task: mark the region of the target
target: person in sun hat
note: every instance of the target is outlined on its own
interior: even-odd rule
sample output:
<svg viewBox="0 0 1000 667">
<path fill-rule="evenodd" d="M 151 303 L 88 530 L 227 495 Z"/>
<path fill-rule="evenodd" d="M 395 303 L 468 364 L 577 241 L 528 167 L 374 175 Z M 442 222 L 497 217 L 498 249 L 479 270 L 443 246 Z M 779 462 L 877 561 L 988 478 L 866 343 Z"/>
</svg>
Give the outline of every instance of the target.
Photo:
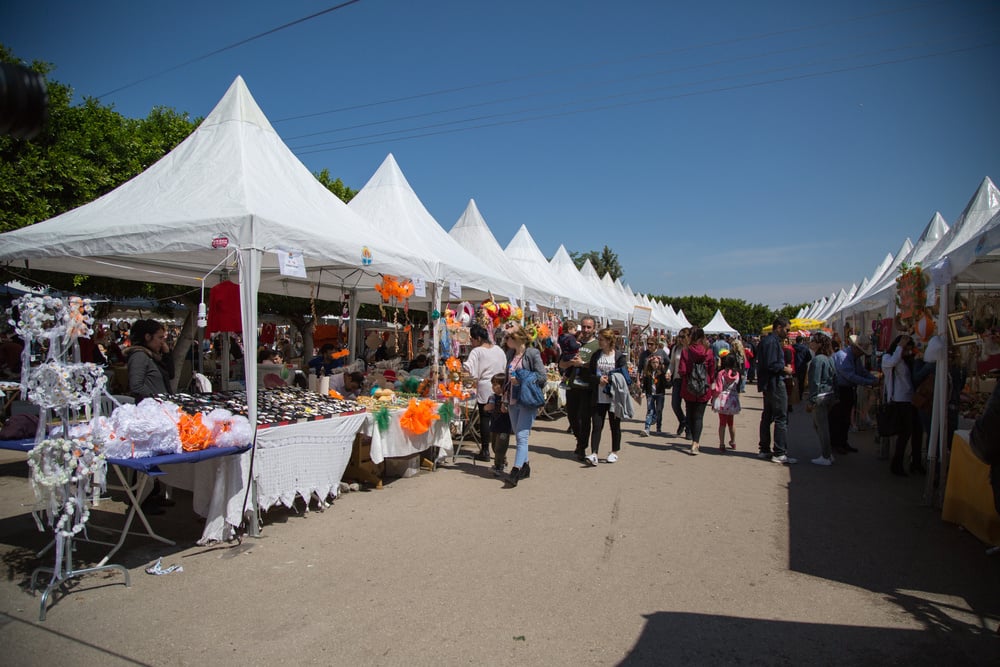
<svg viewBox="0 0 1000 667">
<path fill-rule="evenodd" d="M 857 386 L 875 386 L 880 380 L 865 368 L 864 357 L 873 354 L 873 348 L 871 342 L 856 334 L 851 334 L 848 339 L 849 345 L 834 355 L 837 370 L 836 389 L 839 402 L 831 408 L 829 416 L 831 444 L 834 451 L 841 454 L 859 451 L 848 443 L 851 415 L 856 406 Z"/>
</svg>

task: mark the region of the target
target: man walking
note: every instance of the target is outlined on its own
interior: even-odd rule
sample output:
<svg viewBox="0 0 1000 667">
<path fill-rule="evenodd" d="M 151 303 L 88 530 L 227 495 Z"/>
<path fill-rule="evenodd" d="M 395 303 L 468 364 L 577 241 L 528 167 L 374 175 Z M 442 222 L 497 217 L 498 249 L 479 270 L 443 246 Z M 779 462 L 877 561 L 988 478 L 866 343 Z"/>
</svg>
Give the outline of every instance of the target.
<svg viewBox="0 0 1000 667">
<path fill-rule="evenodd" d="M 575 454 L 580 461 L 584 461 L 590 444 L 591 424 L 591 396 L 593 375 L 590 370 L 590 358 L 598 349 L 595 327 L 595 321 L 592 317 L 586 316 L 580 320 L 580 349 L 572 359 L 559 362 L 560 370 L 569 371 L 566 410 L 576 440 Z"/>
<path fill-rule="evenodd" d="M 788 398 L 785 377 L 792 374 L 792 366 L 786 364 L 781 342 L 787 333 L 790 323 L 787 318 L 779 317 L 772 322 L 772 332 L 763 338 L 758 347 L 758 388 L 763 394 L 763 408 L 759 430 L 759 451 L 758 458 L 784 464 L 796 464 L 796 459 L 787 456 L 787 420 Z M 773 447 L 772 449 L 771 426 L 772 422 L 774 426 Z"/>
</svg>

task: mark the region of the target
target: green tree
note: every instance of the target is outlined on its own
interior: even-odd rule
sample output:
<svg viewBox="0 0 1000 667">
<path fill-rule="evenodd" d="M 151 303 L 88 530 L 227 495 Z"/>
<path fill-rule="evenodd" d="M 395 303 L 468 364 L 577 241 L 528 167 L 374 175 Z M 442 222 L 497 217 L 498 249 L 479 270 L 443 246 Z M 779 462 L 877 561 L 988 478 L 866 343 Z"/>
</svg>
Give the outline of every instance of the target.
<svg viewBox="0 0 1000 667">
<path fill-rule="evenodd" d="M 350 202 L 353 197 L 357 194 L 358 190 L 353 189 L 345 185 L 340 178 L 332 179 L 330 175 L 329 170 L 324 168 L 323 170 L 313 174 L 323 185 L 345 203 Z"/>
<path fill-rule="evenodd" d="M 49 118 L 40 134 L 29 142 L 0 136 L 0 231 L 8 231 L 49 218 L 98 198 L 143 171 L 190 134 L 199 122 L 165 107 L 156 107 L 145 119 L 129 119 L 92 98 L 86 98 L 81 105 L 72 105 L 73 89 L 47 76 L 53 69 L 49 63 L 34 62 L 30 68 L 46 76 L 49 99 Z M 22 64 L 9 49 L 0 44 L 0 61 Z"/>
<path fill-rule="evenodd" d="M 588 258 L 599 276 L 603 277 L 606 273 L 610 273 L 612 279 L 616 280 L 622 277 L 624 273 L 616 253 L 612 251 L 610 247 L 605 245 L 600 253 L 596 251 L 589 251 L 585 253 L 577 252 L 569 253 L 578 269 L 582 267 Z"/>
</svg>

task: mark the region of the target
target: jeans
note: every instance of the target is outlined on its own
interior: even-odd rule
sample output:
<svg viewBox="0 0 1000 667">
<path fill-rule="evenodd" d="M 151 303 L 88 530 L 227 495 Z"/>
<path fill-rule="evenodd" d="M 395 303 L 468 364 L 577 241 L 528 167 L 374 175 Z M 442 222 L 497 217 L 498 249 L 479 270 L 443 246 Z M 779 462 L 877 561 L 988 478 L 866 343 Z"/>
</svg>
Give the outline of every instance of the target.
<svg viewBox="0 0 1000 667">
<path fill-rule="evenodd" d="M 813 407 L 813 425 L 820 442 L 821 452 L 821 457 L 829 459 L 832 455 L 829 416 L 830 408 L 828 405 L 818 404 Z"/>
<path fill-rule="evenodd" d="M 701 436 L 703 428 L 703 420 L 705 411 L 708 404 L 704 402 L 698 402 L 685 400 L 687 416 L 687 427 L 691 436 L 692 443 L 700 443 Z"/>
<path fill-rule="evenodd" d="M 674 413 L 678 420 L 678 435 L 682 433 L 686 430 L 688 423 L 682 408 L 681 386 L 682 380 L 678 378 L 672 381 L 671 406 Z"/>
<path fill-rule="evenodd" d="M 537 408 L 527 408 L 515 403 L 510 403 L 508 412 L 512 426 L 512 430 L 515 435 L 516 445 L 516 452 L 514 466 L 520 468 L 528 461 L 528 441 L 530 432 L 537 412 Z"/>
<path fill-rule="evenodd" d="M 596 455 L 598 452 L 606 416 L 610 424 L 612 443 L 611 451 L 616 452 L 620 451 L 621 440 L 621 419 L 614 414 L 610 412 L 610 403 L 599 403 L 593 406 L 592 417 L 591 448 L 592 453 Z"/>
<path fill-rule="evenodd" d="M 762 412 L 759 430 L 759 451 L 763 453 L 770 452 L 775 456 L 787 455 L 787 422 L 788 400 L 786 384 L 779 378 L 777 381 L 772 381 L 768 389 L 764 391 Z M 773 448 L 772 449 L 771 428 L 772 422 L 774 426 Z"/>
<path fill-rule="evenodd" d="M 648 432 L 655 421 L 656 429 L 659 433 L 662 429 L 662 416 L 665 400 L 665 394 L 646 394 L 647 412 L 645 420 L 645 430 Z"/>
</svg>

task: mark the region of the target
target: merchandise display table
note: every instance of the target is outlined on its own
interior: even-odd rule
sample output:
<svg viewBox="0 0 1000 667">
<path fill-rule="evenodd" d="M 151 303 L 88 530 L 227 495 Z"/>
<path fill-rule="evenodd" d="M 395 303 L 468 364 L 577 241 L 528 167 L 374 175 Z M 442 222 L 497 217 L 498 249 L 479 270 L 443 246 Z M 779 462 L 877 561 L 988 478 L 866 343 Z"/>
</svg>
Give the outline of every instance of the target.
<svg viewBox="0 0 1000 667">
<path fill-rule="evenodd" d="M 140 520 L 150 538 L 169 544 L 173 542 L 155 533 L 143 511 L 139 501 L 152 477 L 170 474 L 169 485 L 193 491 L 194 497 L 194 510 L 211 521 L 211 516 L 198 509 L 210 507 L 209 498 L 205 498 L 206 489 L 211 490 L 207 485 L 197 486 L 184 485 L 182 470 L 192 476 L 200 472 L 208 475 L 225 461 L 236 461 L 251 448 L 248 444 L 240 447 L 215 447 L 193 452 L 141 458 L 107 458 L 107 464 L 116 474 L 126 494 L 130 507 L 125 517 L 119 540 L 100 562 L 102 566 L 119 550 L 130 531 L 134 518 Z M 33 439 L 10 441 L 0 441 L 0 449 L 30 452 L 34 445 Z M 134 482 L 127 481 L 123 469 L 130 469 L 141 473 Z M 207 467 L 190 465 L 203 461 L 211 462 Z"/>
<path fill-rule="evenodd" d="M 969 431 L 956 431 L 953 437 L 947 483 L 942 511 L 942 519 L 961 525 L 985 543 L 995 546 L 1000 546 L 1000 517 L 994 505 L 992 488 L 989 479 L 989 466 L 978 459 L 972 452 L 968 443 Z"/>
<path fill-rule="evenodd" d="M 438 459 L 451 455 L 453 447 L 450 424 L 439 420 L 433 422 L 426 433 L 419 435 L 412 435 L 404 431 L 399 424 L 404 411 L 400 410 L 392 413 L 388 429 L 383 434 L 375 424 L 374 414 L 369 413 L 363 427 L 363 433 L 371 437 L 371 460 L 376 464 L 382 463 L 386 458 L 408 458 L 419 454 L 433 447 L 439 448 Z"/>
</svg>

